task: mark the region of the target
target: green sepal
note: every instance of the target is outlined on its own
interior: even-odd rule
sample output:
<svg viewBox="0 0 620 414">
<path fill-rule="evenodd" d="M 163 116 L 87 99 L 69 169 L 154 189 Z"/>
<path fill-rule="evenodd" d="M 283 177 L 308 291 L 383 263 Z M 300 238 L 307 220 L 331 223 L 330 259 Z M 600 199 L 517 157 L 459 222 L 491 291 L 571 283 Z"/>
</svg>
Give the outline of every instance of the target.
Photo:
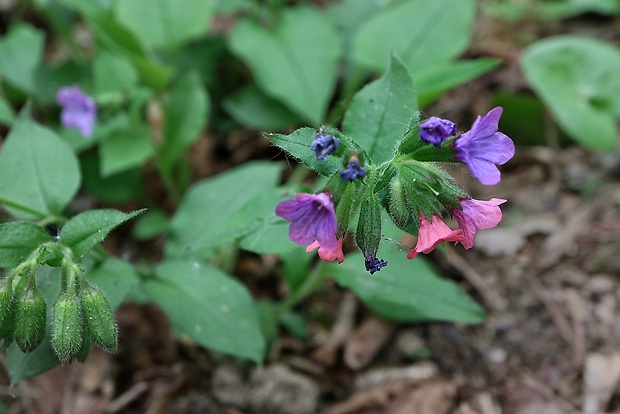
<svg viewBox="0 0 620 414">
<path fill-rule="evenodd" d="M 15 341 L 23 353 L 29 353 L 39 346 L 45 337 L 46 331 L 46 304 L 43 295 L 35 288 L 29 287 L 29 288 L 17 294 L 14 336 Z"/>
<path fill-rule="evenodd" d="M 6 277 L 0 280 L 0 339 L 4 340 L 3 347 L 4 349 L 12 342 L 15 323 L 15 304 L 12 283 L 12 278 Z"/>
<path fill-rule="evenodd" d="M 77 361 L 81 362 L 85 362 L 90 352 L 90 348 L 91 342 L 90 337 L 87 335 L 83 335 L 82 338 L 82 342 L 80 346 L 80 350 L 76 356 Z"/>
<path fill-rule="evenodd" d="M 355 240 L 358 246 L 365 255 L 375 256 L 379 247 L 381 239 L 381 206 L 376 195 L 369 189 L 366 193 L 361 203 L 360 212 L 357 229 L 355 236 Z"/>
<path fill-rule="evenodd" d="M 92 341 L 109 352 L 115 352 L 117 348 L 118 334 L 115 318 L 113 313 L 106 298 L 101 291 L 92 286 L 87 286 L 81 293 L 80 298 L 86 331 Z"/>
<path fill-rule="evenodd" d="M 54 305 L 54 313 L 52 323 L 52 345 L 61 364 L 66 364 L 77 358 L 80 353 L 83 342 L 83 321 L 80 303 L 74 294 L 66 292 L 60 294 Z"/>
<path fill-rule="evenodd" d="M 354 202 L 356 197 L 357 191 L 356 183 L 352 182 L 345 182 L 346 187 L 336 207 L 336 212 L 335 210 L 338 226 L 337 238 L 344 236 L 348 229 L 352 213 L 355 206 Z"/>
<path fill-rule="evenodd" d="M 402 180 L 400 176 L 396 176 L 393 180 L 391 186 L 387 210 L 392 220 L 397 226 L 401 228 L 406 225 L 408 221 L 412 218 L 410 208 L 404 190 Z"/>
</svg>

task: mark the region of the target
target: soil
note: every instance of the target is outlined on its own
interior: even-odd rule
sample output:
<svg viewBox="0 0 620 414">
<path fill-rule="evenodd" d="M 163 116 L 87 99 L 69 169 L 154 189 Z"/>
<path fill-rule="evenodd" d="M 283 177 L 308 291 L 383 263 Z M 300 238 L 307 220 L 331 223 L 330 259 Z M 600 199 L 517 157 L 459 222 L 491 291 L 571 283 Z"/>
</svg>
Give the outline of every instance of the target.
<svg viewBox="0 0 620 414">
<path fill-rule="evenodd" d="M 199 348 L 188 339 L 175 337 L 164 314 L 152 305 L 124 304 L 117 313 L 121 344 L 115 356 L 94 348 L 86 362 L 61 367 L 11 388 L 0 388 L 11 414 L 91 413 L 336 414 L 422 413 L 495 414 L 620 413 L 620 318 L 620 153 L 598 153 L 574 146 L 560 147 L 550 138 L 544 146 L 519 147 L 515 158 L 503 167 L 501 184 L 485 188 L 456 171 L 467 190 L 477 199 L 506 198 L 502 226 L 478 234 L 474 250 L 449 247 L 447 256 L 436 252 L 430 255 L 445 277 L 455 280 L 488 310 L 486 320 L 477 326 L 447 323 L 397 324 L 377 318 L 349 292 L 335 286 L 319 291 L 297 309 L 310 317 L 310 336 L 303 341 L 282 331 L 262 368 Z M 489 18 L 480 19 L 475 40 L 466 56 L 498 56 L 505 62 L 499 69 L 455 90 L 424 110 L 430 114 L 452 114 L 464 126 L 491 107 L 493 91 L 531 93 L 517 66 L 523 39 L 539 38 L 556 33 L 586 33 L 617 42 L 620 38 L 618 19 L 582 16 L 550 25 L 535 21 L 510 24 Z M 215 174 L 251 159 L 278 156 L 268 144 L 257 139 L 257 131 L 235 130 L 223 141 L 207 133 L 190 153 L 196 179 Z M 238 277 L 260 279 L 255 287 L 279 293 L 281 281 L 265 279 L 273 260 L 244 254 L 236 270 Z M 329 324 L 314 322 L 311 315 L 321 315 Z M 114 238 L 108 246 L 115 249 Z"/>
</svg>

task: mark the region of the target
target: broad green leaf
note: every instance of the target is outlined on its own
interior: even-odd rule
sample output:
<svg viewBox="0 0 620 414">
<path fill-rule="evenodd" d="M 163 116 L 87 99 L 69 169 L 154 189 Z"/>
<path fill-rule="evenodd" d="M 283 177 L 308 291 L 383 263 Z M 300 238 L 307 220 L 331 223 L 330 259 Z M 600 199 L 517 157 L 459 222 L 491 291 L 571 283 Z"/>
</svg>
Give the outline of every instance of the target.
<svg viewBox="0 0 620 414">
<path fill-rule="evenodd" d="M 344 132 L 349 135 L 363 148 L 374 163 L 379 164 L 388 160 L 393 156 L 396 145 L 405 131 L 409 128 L 409 123 L 417 112 L 416 97 L 413 83 L 408 71 L 397 57 L 393 55 L 390 60 L 390 64 L 382 77 L 366 86 L 354 96 L 344 117 L 343 126 Z"/>
<path fill-rule="evenodd" d="M 378 256 L 390 264 L 372 276 L 364 270 L 364 259 L 361 253 L 348 255 L 344 263 L 337 265 L 331 263 L 324 266 L 323 271 L 334 278 L 339 284 L 352 290 L 378 315 L 401 322 L 416 322 L 437 320 L 476 323 L 481 322 L 484 316 L 484 310 L 477 304 L 454 282 L 441 278 L 437 272 L 424 258 L 419 256 L 412 260 L 407 260 L 405 252 L 386 249 L 380 249 Z"/>
<path fill-rule="evenodd" d="M 471 29 L 475 13 L 475 2 L 471 0 L 441 0 L 429 1 L 410 0 L 399 2 L 393 2 L 358 30 L 353 40 L 353 56 L 362 65 L 381 72 L 386 68 L 386 60 L 391 50 L 402 59 L 406 67 L 414 74 L 426 67 L 455 58 L 467 48 L 471 35 Z"/>
<path fill-rule="evenodd" d="M 117 0 L 115 6 L 116 15 L 121 22 L 135 32 L 144 44 L 149 47 L 159 47 L 170 48 L 205 33 L 212 14 L 210 1 L 198 0 Z"/>
<path fill-rule="evenodd" d="M 97 13 L 92 15 L 88 15 L 86 19 L 97 44 L 114 54 L 125 57 L 130 60 L 138 72 L 141 82 L 156 89 L 163 89 L 167 84 L 173 73 L 173 69 L 157 61 L 151 56 L 147 54 L 140 42 L 131 31 L 115 20 L 111 14 L 107 13 Z"/>
<path fill-rule="evenodd" d="M 11 268 L 17 266 L 42 244 L 50 241 L 50 237 L 46 230 L 40 226 L 30 222 L 9 222 L 0 224 L 0 267 L 7 268 Z"/>
<path fill-rule="evenodd" d="M 156 209 L 150 209 L 138 217 L 133 228 L 133 234 L 136 239 L 141 240 L 147 240 L 163 234 L 167 231 L 170 221 L 169 217 L 162 210 Z"/>
<path fill-rule="evenodd" d="M 140 166 L 154 155 L 155 149 L 151 140 L 151 132 L 147 125 L 138 123 L 130 119 L 124 115 L 120 115 L 106 136 L 103 138 L 100 146 L 101 166 L 101 175 L 105 177 L 136 167 Z"/>
<path fill-rule="evenodd" d="M 300 118 L 280 102 L 267 96 L 258 88 L 254 85 L 249 85 L 230 96 L 222 103 L 226 110 L 234 119 L 240 123 L 260 130 L 269 131 L 275 131 L 303 124 Z"/>
<path fill-rule="evenodd" d="M 106 177 L 101 177 L 99 155 L 93 152 L 88 152 L 81 157 L 81 163 L 83 178 L 83 186 L 86 192 L 100 200 L 109 203 L 117 204 L 125 202 L 129 200 L 139 198 L 143 193 L 144 189 L 142 171 L 137 168 L 128 170 Z"/>
<path fill-rule="evenodd" d="M 138 78 L 137 72 L 128 60 L 108 52 L 103 51 L 98 53 L 94 61 L 93 68 L 95 87 L 98 94 L 117 92 L 124 92 L 136 86 Z"/>
<path fill-rule="evenodd" d="M 176 329 L 188 335 L 201 345 L 214 350 L 239 357 L 249 359 L 257 363 L 262 362 L 265 351 L 265 340 L 261 332 L 256 308 L 246 288 L 236 280 L 216 269 L 196 262 L 172 261 L 161 264 L 156 270 L 158 278 L 146 281 L 143 285 L 143 290 L 167 315 Z"/>
<path fill-rule="evenodd" d="M 182 78 L 172 89 L 164 107 L 164 120 L 163 143 L 159 151 L 159 156 L 165 167 L 168 168 L 181 157 L 187 148 L 198 139 L 207 122 L 209 109 L 209 98 L 196 72 Z"/>
<path fill-rule="evenodd" d="M 297 130 L 288 135 L 264 133 L 265 137 L 278 147 L 297 159 L 307 167 L 327 177 L 331 176 L 342 168 L 341 158 L 332 153 L 326 160 L 320 161 L 316 159 L 316 153 L 311 150 L 311 145 L 315 138 L 317 131 L 312 128 L 305 127 Z M 340 145 L 344 146 L 344 141 L 340 140 Z M 338 154 L 342 153 L 339 150 Z"/>
<path fill-rule="evenodd" d="M 291 109 L 315 126 L 323 122 L 327 105 L 333 93 L 337 73 L 338 61 L 341 55 L 341 41 L 327 16 L 308 6 L 298 6 L 283 11 L 276 25 L 271 29 L 264 28 L 260 23 L 247 19 L 238 21 L 230 36 L 230 47 L 233 52 L 247 63 L 261 89 L 269 95 L 283 102 Z"/>
<path fill-rule="evenodd" d="M 47 329 L 46 336 L 41 344 L 32 353 L 23 353 L 14 342 L 7 349 L 6 354 L 7 366 L 11 385 L 15 385 L 19 381 L 36 376 L 53 368 L 60 364 L 51 344 L 51 330 Z M 53 305 L 57 297 L 60 290 L 60 268 L 51 268 L 47 266 L 37 268 L 36 283 L 37 287 L 45 298 L 47 313 L 47 322 L 48 328 L 51 324 L 53 313 Z"/>
<path fill-rule="evenodd" d="M 258 162 L 252 162 L 216 176 L 199 182 L 188 190 L 171 222 L 169 238 L 166 251 L 168 257 L 208 257 L 213 253 L 213 248 L 195 248 L 196 243 L 208 234 L 228 230 L 222 225 L 226 220 L 233 216 L 239 211 L 251 200 L 258 195 L 276 186 L 280 178 L 281 166 L 276 163 Z"/>
<path fill-rule="evenodd" d="M 612 45 L 593 39 L 574 36 L 559 36 L 536 42 L 525 50 L 521 63 L 524 73 L 536 92 L 550 109 L 561 127 L 575 140 L 588 147 L 602 150 L 614 148 L 618 141 L 617 121 L 620 116 L 620 51 Z"/>
<path fill-rule="evenodd" d="M 81 65 L 71 61 L 66 61 L 59 65 L 52 65 L 45 62 L 41 63 L 37 68 L 35 75 L 35 89 L 32 95 L 35 99 L 37 103 L 45 103 L 57 106 L 56 96 L 59 89 L 66 86 L 77 85 L 88 95 L 92 95 L 91 76 L 91 68 L 85 65 Z M 83 137 L 81 141 L 85 141 Z"/>
<path fill-rule="evenodd" d="M 109 258 L 100 265 L 94 268 L 86 270 L 85 275 L 89 281 L 103 292 L 112 310 L 115 311 L 123 302 L 131 290 L 138 284 L 139 280 L 134 267 L 127 263 L 114 258 Z"/>
<path fill-rule="evenodd" d="M 0 96 L 0 124 L 10 125 L 14 122 L 15 116 L 11 107 L 4 97 Z"/>
<path fill-rule="evenodd" d="M 44 44 L 44 34 L 40 31 L 28 25 L 20 23 L 12 26 L 10 30 L 3 39 L 0 39 L 0 73 L 1 77 L 9 83 L 25 92 L 32 93 L 35 87 L 35 72 L 36 68 L 40 62 Z"/>
<path fill-rule="evenodd" d="M 116 227 L 140 214 L 143 210 L 135 211 L 131 213 L 124 213 L 120 211 L 111 209 L 97 209 L 83 212 L 70 219 L 63 227 L 60 233 L 60 240 L 63 245 L 70 247 L 77 258 L 81 258 L 96 245 L 105 239 L 110 232 Z"/>
<path fill-rule="evenodd" d="M 464 61 L 446 62 L 415 72 L 413 75 L 414 82 L 417 87 L 418 106 L 422 107 L 426 106 L 432 102 L 440 96 L 454 87 L 465 83 L 493 69 L 499 65 L 500 61 L 488 58 L 480 58 L 480 59 Z"/>
<path fill-rule="evenodd" d="M 12 213 L 22 217 L 43 217 L 60 214 L 73 197 L 79 187 L 80 177 L 79 165 L 74 152 L 55 133 L 37 124 L 31 119 L 28 104 L 20 114 L 0 151 L 0 202 L 9 207 Z"/>
</svg>

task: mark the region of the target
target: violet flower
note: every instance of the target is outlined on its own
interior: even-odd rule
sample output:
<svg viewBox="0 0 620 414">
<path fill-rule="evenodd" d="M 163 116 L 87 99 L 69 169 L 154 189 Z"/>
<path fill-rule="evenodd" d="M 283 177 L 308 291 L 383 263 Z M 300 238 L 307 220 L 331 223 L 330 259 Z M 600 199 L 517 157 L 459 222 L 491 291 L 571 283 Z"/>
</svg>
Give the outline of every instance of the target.
<svg viewBox="0 0 620 414">
<path fill-rule="evenodd" d="M 471 199 L 460 200 L 462 210 L 454 208 L 451 211 L 458 224 L 463 233 L 464 238 L 461 242 L 465 249 L 469 249 L 473 246 L 476 230 L 490 229 L 496 227 L 502 218 L 502 213 L 499 206 L 507 201 L 503 199 L 493 198 L 487 201 Z"/>
<path fill-rule="evenodd" d="M 336 237 L 337 227 L 337 222 L 333 203 L 330 196 L 325 193 L 314 194 L 298 193 L 295 200 L 285 200 L 279 203 L 276 208 L 276 214 L 281 217 L 291 222 L 289 229 L 289 236 L 292 241 L 298 244 L 307 246 L 311 245 L 316 241 L 320 247 L 327 251 L 334 252 L 340 247 Z"/>
<path fill-rule="evenodd" d="M 441 145 L 448 137 L 456 135 L 456 123 L 448 120 L 436 117 L 432 117 L 420 125 L 420 129 L 419 134 L 421 139 L 426 142 L 432 144 L 436 147 L 440 147 Z"/>
<path fill-rule="evenodd" d="M 331 135 L 321 133 L 317 133 L 313 142 L 311 145 L 311 149 L 316 153 L 316 159 L 322 161 L 328 158 L 326 157 L 336 151 L 339 145 L 340 140 Z"/>
<path fill-rule="evenodd" d="M 420 214 L 420 222 L 417 243 L 414 249 L 409 250 L 407 257 L 408 259 L 412 259 L 420 253 L 428 254 L 436 248 L 441 242 L 462 242 L 465 238 L 461 229 L 457 230 L 451 230 L 439 217 L 433 214 L 431 223 L 423 214 Z"/>
<path fill-rule="evenodd" d="M 346 169 L 340 171 L 340 177 L 341 181 L 349 181 L 351 182 L 359 178 L 363 178 L 366 174 L 366 170 L 360 166 L 358 159 L 356 157 L 352 157 L 348 163 Z"/>
<path fill-rule="evenodd" d="M 503 107 L 496 107 L 490 111 L 484 116 L 477 118 L 470 131 L 463 134 L 455 141 L 454 145 L 456 149 L 456 158 L 463 163 L 467 164 L 472 175 L 479 179 L 482 184 L 489 185 L 497 184 L 500 180 L 500 173 L 496 165 L 502 165 L 512 158 L 515 152 L 515 146 L 513 141 L 506 135 L 498 131 L 498 123 L 503 110 Z"/>
<path fill-rule="evenodd" d="M 92 134 L 96 117 L 96 103 L 92 98 L 84 94 L 76 85 L 69 87 L 64 87 L 58 90 L 56 97 L 57 103 L 62 106 L 61 117 L 61 122 L 64 126 L 79 129 L 81 134 L 84 138 L 88 138 Z"/>
</svg>

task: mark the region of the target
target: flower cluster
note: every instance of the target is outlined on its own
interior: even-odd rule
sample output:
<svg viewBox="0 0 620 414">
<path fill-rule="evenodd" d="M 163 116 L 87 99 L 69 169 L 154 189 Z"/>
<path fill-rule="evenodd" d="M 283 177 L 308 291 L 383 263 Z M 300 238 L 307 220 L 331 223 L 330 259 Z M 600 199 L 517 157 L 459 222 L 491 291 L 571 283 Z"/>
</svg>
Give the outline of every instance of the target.
<svg viewBox="0 0 620 414">
<path fill-rule="evenodd" d="M 421 253 L 428 254 L 443 242 L 461 243 L 465 249 L 473 248 L 476 231 L 494 228 L 503 219 L 500 207 L 507 200 L 495 198 L 486 201 L 473 199 L 456 185 L 453 178 L 431 163 L 434 151 L 425 150 L 425 159 L 416 159 L 416 150 L 429 145 L 442 149 L 436 153 L 451 154 L 451 160 L 466 164 L 473 176 L 486 186 L 500 182 L 500 173 L 497 166 L 505 163 L 514 155 L 515 147 L 513 141 L 497 129 L 502 108 L 498 107 L 477 118 L 471 129 L 459 136 L 454 122 L 433 116 L 420 125 L 417 139 L 409 153 L 399 154 L 387 163 L 376 166 L 367 160 L 362 167 L 358 150 L 349 147 L 337 153 L 343 154 L 343 169 L 338 172 L 340 182 L 331 179 L 325 189 L 317 194 L 296 194 L 294 200 L 283 200 L 276 208 L 276 214 L 290 222 L 289 235 L 293 242 L 307 247 L 306 252 L 318 249 L 318 255 L 323 261 L 343 263 L 343 236 L 349 229 L 349 217 L 356 208 L 360 210 L 355 240 L 363 252 L 366 270 L 372 275 L 387 265 L 387 261 L 375 257 L 381 240 L 381 209 L 385 208 L 396 225 L 405 230 L 417 228 L 417 244 L 406 254 L 409 260 Z M 319 162 L 339 150 L 340 139 L 319 131 L 310 146 Z M 458 224 L 458 229 L 452 229 L 441 219 L 442 211 L 448 212 Z"/>
</svg>

